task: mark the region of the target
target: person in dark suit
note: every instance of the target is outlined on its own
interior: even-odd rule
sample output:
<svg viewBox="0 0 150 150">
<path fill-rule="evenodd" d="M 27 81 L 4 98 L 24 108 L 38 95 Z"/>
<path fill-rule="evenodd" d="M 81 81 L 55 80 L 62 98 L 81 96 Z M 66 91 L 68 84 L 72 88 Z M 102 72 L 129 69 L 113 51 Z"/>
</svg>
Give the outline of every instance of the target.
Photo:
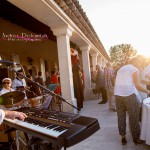
<svg viewBox="0 0 150 150">
<path fill-rule="evenodd" d="M 105 104 L 107 101 L 107 92 L 105 88 L 105 84 L 104 73 L 103 69 L 99 66 L 101 65 L 96 65 L 97 74 L 96 77 L 96 88 L 99 94 L 100 92 L 102 95 L 102 101 L 97 104 Z"/>
<path fill-rule="evenodd" d="M 77 105 L 79 112 L 81 109 L 82 107 L 83 109 L 83 102 L 84 98 L 83 91 L 83 86 L 80 73 L 81 68 L 79 62 L 78 61 L 73 65 L 72 69 L 73 73 L 73 77 L 74 89 L 74 93 L 75 97 L 77 100 Z"/>
</svg>

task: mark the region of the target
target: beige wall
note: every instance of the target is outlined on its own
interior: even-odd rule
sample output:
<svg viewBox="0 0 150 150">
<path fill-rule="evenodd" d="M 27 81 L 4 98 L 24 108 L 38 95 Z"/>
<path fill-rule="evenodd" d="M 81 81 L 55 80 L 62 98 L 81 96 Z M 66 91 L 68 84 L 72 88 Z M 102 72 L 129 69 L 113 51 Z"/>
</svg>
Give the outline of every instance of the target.
<svg viewBox="0 0 150 150">
<path fill-rule="evenodd" d="M 14 41 L 6 39 L 4 39 L 4 36 L 7 35 L 17 35 L 21 36 L 23 32 L 23 35 L 30 35 L 32 34 L 37 35 L 37 33 L 34 33 L 24 28 L 6 20 L 0 18 L 0 54 L 4 56 L 6 60 L 12 60 L 12 54 L 14 54 L 19 55 L 20 61 L 21 64 L 26 66 L 29 68 L 31 68 L 27 60 L 27 57 L 32 57 L 34 61 L 34 65 L 37 69 L 38 72 L 40 70 L 40 66 L 39 61 L 40 63 L 40 58 L 44 58 L 43 59 L 48 61 L 51 70 L 53 68 L 55 64 L 59 64 L 58 63 L 57 44 L 54 42 L 43 38 L 42 41 L 26 41 L 28 42 L 22 41 Z"/>
</svg>

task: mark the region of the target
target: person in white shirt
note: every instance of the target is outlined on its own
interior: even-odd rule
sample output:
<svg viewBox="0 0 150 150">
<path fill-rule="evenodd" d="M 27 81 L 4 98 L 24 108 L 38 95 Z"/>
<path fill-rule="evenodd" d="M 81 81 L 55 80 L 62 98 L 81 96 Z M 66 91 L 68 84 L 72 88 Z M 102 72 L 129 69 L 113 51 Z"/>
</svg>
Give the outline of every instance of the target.
<svg viewBox="0 0 150 150">
<path fill-rule="evenodd" d="M 10 92 L 16 91 L 10 87 L 12 86 L 12 80 L 10 78 L 5 78 L 2 80 L 2 87 L 3 87 L 2 90 L 0 91 L 0 97 L 2 95 Z M 21 106 L 23 104 L 23 101 L 21 101 L 15 104 L 15 106 Z M 0 107 L 1 109 L 7 109 L 5 107 L 10 107 L 10 106 L 6 106 L 4 107 L 4 105 L 0 105 Z M 12 106 L 11 106 L 12 107 Z M 10 109 L 11 109 L 11 108 Z"/>
<path fill-rule="evenodd" d="M 22 70 L 18 70 L 17 73 L 18 71 L 17 76 L 13 81 L 12 84 L 12 88 L 15 90 L 17 90 L 25 93 L 25 98 L 23 99 L 27 99 L 25 88 L 26 88 L 26 83 L 22 75 L 24 75 Z"/>
<path fill-rule="evenodd" d="M 4 118 L 11 119 L 19 118 L 19 119 L 23 120 L 28 117 L 27 116 L 27 115 L 22 112 L 14 111 L 4 110 L 0 109 L 0 125 L 2 123 Z"/>
<path fill-rule="evenodd" d="M 21 112 L 6 110 L 0 109 L 0 125 L 2 123 L 4 118 L 13 119 L 17 118 L 16 117 L 22 120 L 23 120 L 27 117 L 26 114 L 25 114 Z M 1 91 L 0 92 L 0 96 L 6 93 L 14 91 L 15 90 L 11 88 L 11 86 L 12 82 L 10 78 L 4 78 L 2 81 L 2 85 L 3 87 Z"/>
<path fill-rule="evenodd" d="M 10 78 L 4 78 L 2 81 L 2 85 L 3 87 L 1 91 L 0 92 L 0 96 L 6 93 L 10 92 L 15 91 L 15 90 L 11 88 L 12 82 Z"/>
<path fill-rule="evenodd" d="M 12 82 L 10 78 L 4 78 L 2 81 L 2 90 L 0 92 L 0 96 L 6 93 L 14 91 L 15 90 L 11 88 Z M 0 105 L 0 109 L 4 109 L 3 110 L 7 108 L 3 105 Z"/>
<path fill-rule="evenodd" d="M 139 139 L 140 133 L 139 114 L 139 106 L 136 95 L 138 94 L 138 90 L 148 94 L 149 95 L 150 94 L 148 90 L 140 85 L 139 77 L 139 73 L 138 66 L 140 66 L 141 60 L 139 57 L 132 57 L 129 64 L 122 67 L 118 70 L 116 78 L 114 90 L 114 94 L 116 99 L 116 106 L 118 118 L 118 125 L 119 133 L 122 137 L 122 143 L 123 145 L 127 143 L 126 136 L 126 111 L 128 112 L 129 118 L 129 122 L 131 130 L 132 138 L 133 136 L 133 141 L 135 144 L 139 144 L 143 142 Z"/>
</svg>

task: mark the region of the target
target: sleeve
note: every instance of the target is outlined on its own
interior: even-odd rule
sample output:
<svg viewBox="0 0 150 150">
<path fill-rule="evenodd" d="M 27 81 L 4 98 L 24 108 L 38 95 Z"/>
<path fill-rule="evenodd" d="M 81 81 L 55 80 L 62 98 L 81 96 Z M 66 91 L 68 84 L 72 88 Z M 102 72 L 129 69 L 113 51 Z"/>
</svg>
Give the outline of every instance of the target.
<svg viewBox="0 0 150 150">
<path fill-rule="evenodd" d="M 5 114 L 3 110 L 1 108 L 0 111 L 0 125 L 2 123 L 5 116 Z"/>
<path fill-rule="evenodd" d="M 24 78 L 23 80 L 22 78 L 23 86 L 26 86 L 26 82 Z"/>
</svg>

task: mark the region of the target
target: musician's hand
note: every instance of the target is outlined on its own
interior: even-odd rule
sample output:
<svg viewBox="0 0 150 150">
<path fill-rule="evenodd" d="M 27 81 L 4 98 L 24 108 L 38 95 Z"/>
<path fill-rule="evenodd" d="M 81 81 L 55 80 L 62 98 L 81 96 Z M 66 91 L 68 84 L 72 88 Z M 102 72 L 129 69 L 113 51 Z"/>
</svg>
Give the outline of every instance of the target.
<svg viewBox="0 0 150 150">
<path fill-rule="evenodd" d="M 14 111 L 5 110 L 4 113 L 5 111 L 5 118 L 11 119 L 20 118 L 18 119 L 23 120 L 28 117 L 27 116 L 27 115 L 22 112 Z"/>
</svg>

